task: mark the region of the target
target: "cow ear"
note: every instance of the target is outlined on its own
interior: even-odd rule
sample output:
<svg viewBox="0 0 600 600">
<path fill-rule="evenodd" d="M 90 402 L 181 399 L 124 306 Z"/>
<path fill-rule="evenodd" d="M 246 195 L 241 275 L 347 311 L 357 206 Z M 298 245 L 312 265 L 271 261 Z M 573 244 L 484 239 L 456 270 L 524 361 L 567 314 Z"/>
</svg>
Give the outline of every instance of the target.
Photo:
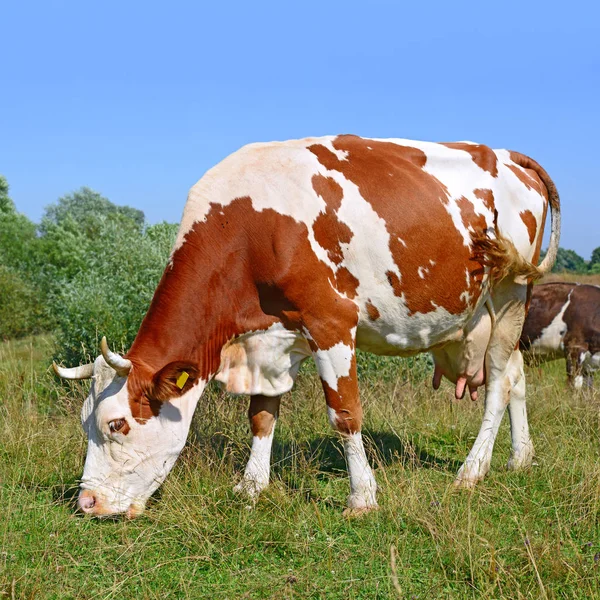
<svg viewBox="0 0 600 600">
<path fill-rule="evenodd" d="M 159 371 L 153 376 L 151 385 L 147 395 L 150 399 L 164 402 L 179 397 L 191 389 L 197 382 L 199 378 L 199 371 L 197 367 L 189 363 L 180 361 L 176 361 L 168 364 Z"/>
</svg>

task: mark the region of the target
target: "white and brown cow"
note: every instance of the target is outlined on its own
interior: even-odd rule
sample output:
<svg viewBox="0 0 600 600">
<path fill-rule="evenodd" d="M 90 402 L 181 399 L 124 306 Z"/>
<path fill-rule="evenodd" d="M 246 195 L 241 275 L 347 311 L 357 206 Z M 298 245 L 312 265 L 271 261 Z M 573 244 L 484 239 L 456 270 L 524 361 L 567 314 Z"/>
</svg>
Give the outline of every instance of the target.
<svg viewBox="0 0 600 600">
<path fill-rule="evenodd" d="M 522 357 L 517 347 L 524 317 L 530 279 L 550 270 L 557 252 L 560 224 L 558 193 L 545 170 L 525 155 L 466 142 L 441 144 L 397 139 L 381 140 L 347 135 L 245 146 L 211 169 L 190 191 L 173 253 L 135 340 L 125 358 L 110 352 L 106 345 L 94 364 L 72 369 L 55 368 L 63 378 L 93 377 L 92 387 L 81 414 L 89 442 L 78 506 L 87 513 L 98 515 L 124 512 L 134 517 L 167 476 L 184 444 L 195 407 L 208 381 L 216 378 L 230 393 L 251 395 L 249 415 L 254 438 L 250 458 L 238 490 L 255 495 L 268 484 L 271 447 L 281 395 L 290 390 L 302 361 L 311 356 L 316 362 L 333 428 L 342 434 L 350 480 L 349 509 L 364 510 L 376 507 L 376 483 L 366 457 L 361 436 L 362 415 L 356 368 L 356 347 L 378 354 L 406 356 L 432 350 L 437 365 L 435 385 L 443 374 L 456 384 L 457 397 L 486 383 L 485 411 L 480 433 L 456 480 L 463 485 L 473 485 L 488 472 L 495 437 L 507 404 L 511 417 L 513 450 L 510 465 L 515 468 L 528 465 L 533 457 L 526 416 Z M 549 252 L 536 269 L 548 205 L 553 213 Z"/>
<path fill-rule="evenodd" d="M 520 340 L 520 346 L 527 357 L 534 361 L 546 361 L 566 357 L 567 376 L 569 384 L 580 390 L 586 380 L 586 384 L 591 387 L 593 373 L 600 368 L 600 287 L 593 285 L 582 285 L 574 283 L 558 282 L 534 286 L 529 309 Z"/>
</svg>

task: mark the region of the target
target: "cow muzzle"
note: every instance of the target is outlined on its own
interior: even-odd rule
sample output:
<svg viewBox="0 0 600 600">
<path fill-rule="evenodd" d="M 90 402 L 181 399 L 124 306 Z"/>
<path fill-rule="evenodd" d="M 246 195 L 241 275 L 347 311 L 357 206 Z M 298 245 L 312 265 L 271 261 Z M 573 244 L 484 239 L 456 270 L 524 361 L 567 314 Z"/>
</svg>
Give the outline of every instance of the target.
<svg viewBox="0 0 600 600">
<path fill-rule="evenodd" d="M 96 491 L 87 489 L 83 489 L 79 495 L 77 503 L 79 510 L 85 514 L 96 517 L 103 517 L 123 514 L 128 519 L 132 519 L 141 515 L 144 510 L 144 503 L 132 502 L 126 510 L 121 510 L 113 508 L 106 501 L 102 494 Z"/>
</svg>

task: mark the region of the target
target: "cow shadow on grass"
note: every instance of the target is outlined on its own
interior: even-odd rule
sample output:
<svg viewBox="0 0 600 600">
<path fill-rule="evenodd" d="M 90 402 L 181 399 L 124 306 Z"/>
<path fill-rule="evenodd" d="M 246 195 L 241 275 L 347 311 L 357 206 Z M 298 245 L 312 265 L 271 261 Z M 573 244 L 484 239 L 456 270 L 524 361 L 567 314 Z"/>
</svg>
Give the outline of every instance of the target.
<svg viewBox="0 0 600 600">
<path fill-rule="evenodd" d="M 331 497 L 321 497 L 316 489 L 307 489 L 302 473 L 309 470 L 317 480 L 326 481 L 336 477 L 347 478 L 348 474 L 341 441 L 334 436 L 324 436 L 314 438 L 305 444 L 294 444 L 274 441 L 272 462 L 274 474 L 289 488 L 290 492 L 303 494 L 308 501 L 314 500 L 327 504 L 336 504 Z M 432 453 L 423 447 L 401 439 L 389 432 L 362 430 L 370 464 L 377 469 L 398 466 L 408 469 L 431 469 L 454 473 L 459 469 L 462 463 L 458 460 L 440 457 Z"/>
<path fill-rule="evenodd" d="M 308 440 L 298 441 L 281 440 L 275 435 L 272 450 L 272 473 L 289 487 L 291 491 L 305 491 L 303 474 L 308 473 L 318 480 L 329 480 L 336 477 L 347 478 L 347 469 L 341 440 L 333 434 L 314 437 Z M 376 468 L 392 466 L 401 466 L 407 469 L 431 469 L 444 471 L 455 474 L 463 463 L 453 458 L 440 457 L 421 445 L 402 439 L 390 432 L 363 429 L 363 436 L 371 465 Z M 240 447 L 241 440 L 233 443 L 230 437 L 220 434 L 196 434 L 192 443 L 210 452 L 219 462 L 228 457 L 235 472 L 242 475 L 249 455 L 249 446 Z"/>
<path fill-rule="evenodd" d="M 371 464 L 375 467 L 383 467 L 395 465 L 401 465 L 407 468 L 422 468 L 449 471 L 457 470 L 462 464 L 459 460 L 439 457 L 420 446 L 402 440 L 392 433 L 377 431 L 363 430 L 363 436 Z M 339 471 L 345 478 L 347 471 L 342 442 L 334 436 L 321 436 L 304 443 L 292 444 L 288 442 L 280 442 L 275 439 L 273 445 L 273 465 L 282 469 L 288 469 L 298 462 L 298 454 L 300 454 L 300 460 L 317 469 L 323 478 Z"/>
</svg>

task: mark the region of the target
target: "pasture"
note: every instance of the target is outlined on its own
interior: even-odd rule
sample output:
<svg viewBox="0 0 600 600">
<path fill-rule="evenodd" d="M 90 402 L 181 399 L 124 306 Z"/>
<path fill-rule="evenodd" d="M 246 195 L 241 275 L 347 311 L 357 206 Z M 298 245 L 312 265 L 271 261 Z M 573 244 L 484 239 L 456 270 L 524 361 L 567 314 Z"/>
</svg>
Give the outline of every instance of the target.
<svg viewBox="0 0 600 600">
<path fill-rule="evenodd" d="M 285 396 L 274 444 L 273 483 L 253 508 L 232 492 L 250 451 L 245 398 L 228 397 L 212 387 L 199 403 L 188 445 L 167 480 L 138 520 L 84 518 L 74 512 L 75 496 L 85 454 L 85 439 L 78 420 L 85 385 L 59 383 L 48 368 L 54 351 L 51 336 L 39 336 L 0 344 L 0 598 L 253 598 L 507 598 L 600 598 L 600 535 L 599 388 L 576 396 L 566 389 L 563 361 L 528 370 L 528 408 L 538 463 L 528 472 L 510 472 L 505 468 L 510 449 L 508 419 L 502 424 L 489 477 L 474 492 L 454 491 L 452 481 L 479 428 L 483 402 L 455 401 L 450 384 L 434 393 L 430 385 L 431 369 L 425 357 L 403 361 L 361 355 L 359 364 L 367 449 L 378 482 L 380 510 L 357 519 L 342 517 L 349 488 L 341 444 L 328 425 L 322 391 L 311 364 L 302 369 L 295 391 Z"/>
</svg>

